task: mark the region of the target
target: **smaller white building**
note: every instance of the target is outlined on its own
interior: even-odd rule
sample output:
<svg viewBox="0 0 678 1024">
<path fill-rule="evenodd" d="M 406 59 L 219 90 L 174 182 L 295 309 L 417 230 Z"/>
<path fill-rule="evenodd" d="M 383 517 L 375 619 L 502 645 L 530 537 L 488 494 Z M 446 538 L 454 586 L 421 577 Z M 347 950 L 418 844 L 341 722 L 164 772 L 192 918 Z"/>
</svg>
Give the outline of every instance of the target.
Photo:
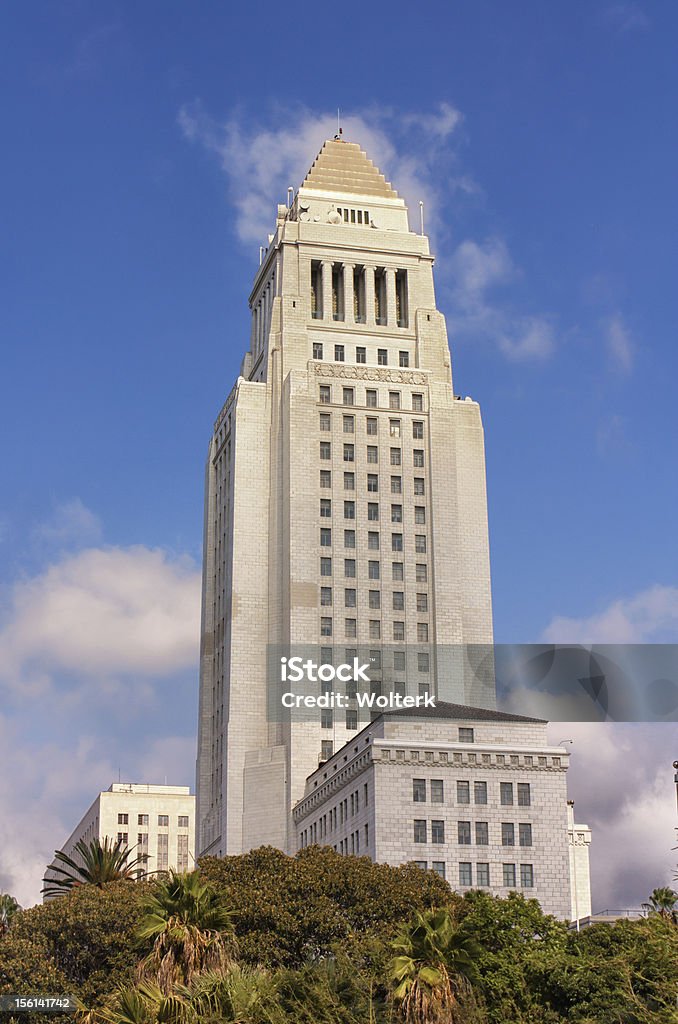
<svg viewBox="0 0 678 1024">
<path fill-rule="evenodd" d="M 367 855 L 375 861 L 396 865 L 413 862 L 446 878 L 454 890 L 484 888 L 503 897 L 516 890 L 538 899 L 544 911 L 564 920 L 584 915 L 591 902 L 588 863 L 589 828 L 574 824 L 572 807 L 567 800 L 566 775 L 570 756 L 566 748 L 547 744 L 546 721 L 439 701 L 436 707 L 387 712 L 380 715 L 308 777 L 304 796 L 293 811 L 298 849 L 313 844 L 330 845 L 340 854 Z"/>
<path fill-rule="evenodd" d="M 149 858 L 144 869 L 140 868 L 136 876 L 171 869 L 182 871 L 191 870 L 194 865 L 195 845 L 195 796 L 191 795 L 189 787 L 132 783 L 112 783 L 108 790 L 100 793 L 61 848 L 63 853 L 77 860 L 76 845 L 82 839 L 86 844 L 97 839 L 120 840 L 133 850 L 132 858 L 145 853 Z M 47 867 L 46 880 L 61 877 L 52 873 L 54 861 Z"/>
</svg>

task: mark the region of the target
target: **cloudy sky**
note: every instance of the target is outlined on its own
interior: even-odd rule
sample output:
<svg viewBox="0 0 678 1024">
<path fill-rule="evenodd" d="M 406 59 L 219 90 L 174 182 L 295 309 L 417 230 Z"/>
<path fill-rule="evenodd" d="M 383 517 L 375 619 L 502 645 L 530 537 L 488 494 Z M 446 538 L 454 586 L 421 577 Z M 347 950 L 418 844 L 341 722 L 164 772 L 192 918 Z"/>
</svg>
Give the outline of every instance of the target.
<svg viewBox="0 0 678 1024">
<path fill-rule="evenodd" d="M 676 420 L 675 137 L 677 11 L 675 4 L 581 0 L 565 5 L 493 0 L 431 2 L 419 8 L 348 3 L 324 11 L 273 5 L 182 4 L 28 0 L 2 7 L 2 181 L 0 429 L 4 442 L 0 521 L 0 884 L 26 904 L 36 901 L 45 863 L 101 787 L 121 779 L 193 783 L 203 466 L 211 424 L 235 377 L 249 330 L 247 297 L 258 254 L 288 185 L 299 184 L 341 108 L 345 137 L 359 142 L 415 208 L 422 198 L 437 257 L 438 301 L 450 328 L 456 391 L 481 401 L 486 429 L 496 636 L 502 642 L 678 641 Z M 678 754 L 676 725 L 555 725 L 552 738 L 573 740 L 571 788 L 579 817 L 593 825 L 594 907 L 633 907 L 672 875 L 675 815 L 671 762 Z"/>
</svg>

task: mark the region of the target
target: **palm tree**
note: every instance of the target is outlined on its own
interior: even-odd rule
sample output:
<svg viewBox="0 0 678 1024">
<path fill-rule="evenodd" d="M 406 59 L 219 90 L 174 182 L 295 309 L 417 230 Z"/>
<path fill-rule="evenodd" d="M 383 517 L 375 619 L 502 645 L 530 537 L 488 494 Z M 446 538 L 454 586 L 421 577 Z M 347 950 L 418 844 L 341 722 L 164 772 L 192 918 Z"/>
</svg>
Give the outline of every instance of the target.
<svg viewBox="0 0 678 1024">
<path fill-rule="evenodd" d="M 476 975 L 474 960 L 478 950 L 474 941 L 459 928 L 448 911 L 443 909 L 416 913 L 413 923 L 402 927 L 392 946 L 396 954 L 390 963 L 390 977 L 393 987 L 391 998 L 398 1008 L 404 1024 L 454 1024 L 461 1019 L 461 1002 L 470 992 L 470 986 Z"/>
<path fill-rule="evenodd" d="M 232 964 L 226 971 L 209 971 L 196 977 L 191 987 L 190 1007 L 200 1024 L 206 1024 L 211 1021 L 221 1024 L 240 1024 L 244 1022 L 265 1022 L 269 1024 L 282 1024 L 289 1019 L 278 1003 L 276 979 L 263 968 Z"/>
<path fill-rule="evenodd" d="M 189 992 L 182 988 L 168 995 L 162 992 L 157 985 L 142 981 L 137 987 L 120 986 L 112 998 L 105 1007 L 93 1010 L 80 1018 L 80 1024 L 138 1024 L 192 1024 L 195 1019 L 188 1000 Z"/>
<path fill-rule="evenodd" d="M 177 983 L 188 985 L 195 974 L 208 970 L 222 970 L 230 964 L 230 956 L 235 944 L 232 918 L 209 883 L 201 881 L 198 870 L 183 874 L 170 870 L 166 876 L 156 880 L 153 893 L 146 899 L 144 906 L 145 915 L 137 932 L 140 941 L 153 939 L 153 949 L 140 967 L 140 976 L 154 980 L 163 992 L 169 993 Z"/>
<path fill-rule="evenodd" d="M 99 889 L 109 882 L 127 879 L 132 880 L 141 865 L 147 862 L 149 855 L 142 853 L 130 860 L 134 848 L 130 848 L 121 840 L 114 842 L 106 836 L 103 843 L 98 838 L 87 843 L 82 839 L 75 845 L 74 853 L 78 855 L 80 863 L 61 851 L 55 851 L 55 861 L 60 862 L 49 867 L 50 874 L 43 878 L 44 886 L 41 892 L 48 897 L 62 895 L 76 887 L 87 884 L 96 885 Z"/>
<path fill-rule="evenodd" d="M 4 934 L 8 931 L 12 918 L 21 908 L 16 899 L 8 893 L 0 894 L 0 936 Z"/>
<path fill-rule="evenodd" d="M 654 889 L 650 895 L 648 903 L 643 904 L 643 908 L 653 914 L 657 914 L 678 925 L 678 909 L 676 905 L 678 902 L 678 893 L 669 887 L 665 886 Z"/>
</svg>

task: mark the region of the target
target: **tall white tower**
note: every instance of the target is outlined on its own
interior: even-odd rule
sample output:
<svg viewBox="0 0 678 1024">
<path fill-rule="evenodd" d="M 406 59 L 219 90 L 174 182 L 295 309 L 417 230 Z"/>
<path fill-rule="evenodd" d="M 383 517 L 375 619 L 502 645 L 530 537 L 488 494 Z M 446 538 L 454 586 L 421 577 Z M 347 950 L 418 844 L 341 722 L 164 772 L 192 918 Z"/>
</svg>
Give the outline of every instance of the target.
<svg viewBox="0 0 678 1024">
<path fill-rule="evenodd" d="M 215 423 L 206 470 L 200 699 L 197 774 L 197 854 L 235 854 L 268 842 L 291 852 L 296 848 L 290 808 L 303 796 L 306 776 L 356 732 L 355 713 L 334 711 L 313 722 L 275 723 L 267 713 L 267 645 L 317 645 L 328 661 L 368 647 L 390 683 L 415 696 L 429 690 L 444 700 L 477 705 L 492 703 L 492 679 L 480 686 L 458 646 L 493 643 L 483 432 L 478 404 L 454 395 L 445 320 L 436 308 L 428 237 L 410 230 L 406 205 L 356 143 L 326 141 L 290 207 L 279 206 L 274 234 L 257 273 L 250 299 L 253 329 L 240 374 Z"/>
</svg>

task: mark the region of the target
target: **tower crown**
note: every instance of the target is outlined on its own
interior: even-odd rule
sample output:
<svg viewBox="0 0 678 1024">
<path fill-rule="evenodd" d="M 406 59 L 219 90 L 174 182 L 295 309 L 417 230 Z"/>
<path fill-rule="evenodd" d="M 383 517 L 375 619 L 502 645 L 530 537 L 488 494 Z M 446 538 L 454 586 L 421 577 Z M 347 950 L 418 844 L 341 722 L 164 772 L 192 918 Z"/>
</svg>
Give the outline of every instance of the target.
<svg viewBox="0 0 678 1024">
<path fill-rule="evenodd" d="M 357 143 L 351 143 L 338 139 L 326 140 L 302 184 L 302 188 L 325 192 L 337 192 L 392 199 L 399 199 L 397 193 Z"/>
</svg>

